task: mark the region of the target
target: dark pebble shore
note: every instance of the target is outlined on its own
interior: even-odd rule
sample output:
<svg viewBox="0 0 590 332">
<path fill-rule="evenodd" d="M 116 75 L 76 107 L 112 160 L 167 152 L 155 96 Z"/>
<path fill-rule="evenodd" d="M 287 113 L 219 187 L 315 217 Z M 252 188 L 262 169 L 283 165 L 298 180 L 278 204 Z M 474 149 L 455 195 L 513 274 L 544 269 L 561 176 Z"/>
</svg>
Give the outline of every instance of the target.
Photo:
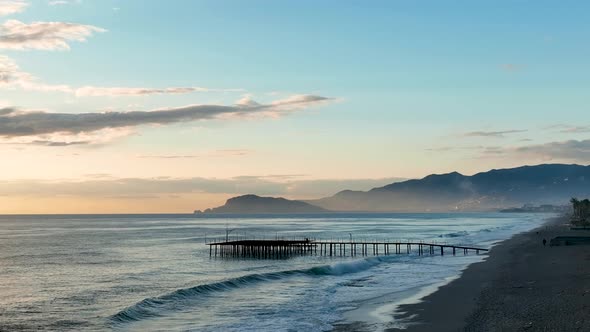
<svg viewBox="0 0 590 332">
<path fill-rule="evenodd" d="M 410 325 L 406 330 L 391 329 L 388 331 L 405 331 L 409 332 L 426 331 L 590 331 L 590 245 L 549 246 L 550 239 L 560 236 L 590 236 L 590 230 L 570 230 L 565 217 L 548 221 L 545 225 L 532 231 L 516 235 L 493 248 L 485 261 L 470 265 L 459 278 L 442 287 L 434 293 L 424 298 L 420 303 L 401 306 L 395 318 L 409 321 Z M 543 239 L 547 240 L 547 246 L 542 245 Z"/>
</svg>

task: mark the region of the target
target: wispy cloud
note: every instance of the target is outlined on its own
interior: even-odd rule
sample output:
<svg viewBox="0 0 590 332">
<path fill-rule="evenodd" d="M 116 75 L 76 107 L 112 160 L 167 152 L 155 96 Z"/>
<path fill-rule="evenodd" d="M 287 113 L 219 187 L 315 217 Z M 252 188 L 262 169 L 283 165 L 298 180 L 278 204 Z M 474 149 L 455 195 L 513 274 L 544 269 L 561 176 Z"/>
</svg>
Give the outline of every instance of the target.
<svg viewBox="0 0 590 332">
<path fill-rule="evenodd" d="M 549 161 L 568 162 L 590 163 L 590 139 L 588 140 L 575 140 L 559 141 L 536 144 L 510 145 L 485 145 L 463 146 L 444 146 L 427 149 L 427 151 L 437 152 L 441 153 L 455 151 L 471 151 L 471 157 L 476 158 L 500 158 L 503 160 L 512 160 L 532 162 L 545 162 Z M 518 140 L 521 142 L 527 142 L 531 141 L 529 138 L 524 140 Z"/>
<path fill-rule="evenodd" d="M 0 55 L 0 84 L 6 85 L 11 84 L 15 82 L 28 79 L 28 74 L 21 72 L 15 62 L 11 59 L 5 56 Z"/>
<path fill-rule="evenodd" d="M 137 132 L 132 128 L 124 127 L 122 128 L 106 128 L 89 132 L 81 132 L 73 134 L 72 133 L 56 132 L 46 134 L 25 136 L 4 136 L 0 135 L 0 144 L 19 146 L 17 145 L 37 146 L 56 147 L 79 146 L 88 146 L 97 147 L 106 145 L 135 134 Z"/>
<path fill-rule="evenodd" d="M 22 71 L 14 61 L 6 56 L 0 55 L 0 88 L 18 88 L 29 91 L 58 92 L 71 93 L 72 89 L 66 85 L 55 85 L 42 83 L 34 76 L 26 72 Z"/>
<path fill-rule="evenodd" d="M 24 11 L 25 8 L 28 7 L 29 3 L 25 1 L 21 0 L 0 0 L 0 16 L 5 16 L 17 13 Z"/>
<path fill-rule="evenodd" d="M 63 135 L 64 137 L 84 135 L 89 135 L 102 130 L 128 129 L 144 125 L 163 125 L 204 120 L 227 118 L 236 118 L 254 116 L 271 116 L 275 117 L 287 114 L 291 112 L 330 101 L 330 98 L 313 95 L 299 95 L 265 104 L 255 104 L 251 106 L 233 105 L 228 106 L 220 105 L 191 105 L 180 107 L 160 109 L 149 111 L 88 113 L 51 113 L 39 111 L 24 111 L 13 108 L 6 108 L 0 109 L 0 137 L 13 138 L 23 137 L 32 138 L 47 135 Z"/>
<path fill-rule="evenodd" d="M 71 90 L 75 95 L 79 97 L 116 96 L 140 96 L 162 94 L 182 94 L 198 92 L 242 92 L 244 89 L 215 89 L 200 87 L 180 87 L 158 88 L 144 88 L 122 87 L 102 87 L 87 86 Z"/>
<path fill-rule="evenodd" d="M 266 175 L 246 175 L 234 177 L 234 179 L 259 179 L 277 181 L 289 181 L 308 176 L 309 175 L 303 174 L 270 174 Z"/>
<path fill-rule="evenodd" d="M 511 72 L 517 72 L 525 69 L 527 65 L 508 63 L 503 63 L 505 64 L 501 64 L 500 66 L 504 71 Z"/>
<path fill-rule="evenodd" d="M 508 151 L 510 153 L 514 153 L 526 156 L 537 157 L 546 160 L 565 160 L 583 162 L 590 162 L 590 140 L 570 140 L 566 141 L 546 143 L 544 144 L 532 145 L 518 147 Z"/>
<path fill-rule="evenodd" d="M 546 129 L 550 130 L 554 130 L 559 132 L 562 133 L 586 133 L 590 132 L 590 126 L 569 125 L 563 124 L 556 124 L 558 125 L 554 125 L 546 127 Z"/>
<path fill-rule="evenodd" d="M 526 130 L 506 130 L 504 131 L 475 131 L 469 132 L 464 134 L 464 136 L 471 137 L 489 137 L 500 138 L 504 137 L 509 134 L 522 133 L 528 131 Z"/>
<path fill-rule="evenodd" d="M 526 160 L 540 162 L 554 161 L 586 163 L 590 162 L 590 140 L 569 140 L 567 141 L 559 141 L 540 144 L 536 144 L 516 146 L 506 146 L 482 147 L 480 150 L 481 156 L 485 156 L 495 158 L 508 158 L 518 160 Z"/>
<path fill-rule="evenodd" d="M 43 82 L 33 75 L 20 69 L 18 65 L 13 60 L 8 57 L 0 55 L 0 88 L 16 88 L 28 91 L 53 92 L 58 92 L 72 94 L 78 97 L 114 97 L 131 96 L 129 97 L 163 94 L 181 94 L 209 92 L 223 93 L 228 92 L 243 92 L 243 89 L 220 89 L 200 87 L 171 87 L 161 88 L 129 87 L 106 87 L 86 86 L 78 88 L 63 84 L 49 84 Z"/>
<path fill-rule="evenodd" d="M 68 5 L 75 4 L 79 4 L 83 1 L 81 0 L 51 0 L 53 1 L 48 1 L 48 5 L 51 6 Z"/>
<path fill-rule="evenodd" d="M 244 156 L 252 154 L 254 152 L 252 150 L 242 149 L 222 149 L 220 150 L 208 151 L 199 153 L 189 154 L 176 154 L 154 155 L 140 155 L 136 157 L 144 159 L 196 159 L 216 157 Z"/>
<path fill-rule="evenodd" d="M 70 50 L 69 42 L 74 41 L 83 42 L 95 33 L 105 32 L 105 29 L 90 25 L 85 25 L 73 23 L 59 22 L 35 22 L 27 24 L 17 20 L 9 20 L 0 25 L 0 49 L 21 50 Z"/>
<path fill-rule="evenodd" d="M 435 152 L 443 152 L 452 151 L 456 149 L 456 147 L 448 146 L 443 146 L 439 147 L 434 147 L 425 149 L 426 151 Z"/>
<path fill-rule="evenodd" d="M 40 140 L 34 140 L 27 144 L 31 145 L 48 146 L 55 147 L 59 147 L 77 145 L 84 145 L 91 144 L 91 142 L 89 141 L 74 141 L 68 142 L 62 141 Z"/>
<path fill-rule="evenodd" d="M 443 152 L 461 150 L 480 150 L 485 148 L 485 146 L 479 145 L 477 146 L 442 146 L 430 148 L 427 148 L 426 151 L 437 152 Z"/>
</svg>

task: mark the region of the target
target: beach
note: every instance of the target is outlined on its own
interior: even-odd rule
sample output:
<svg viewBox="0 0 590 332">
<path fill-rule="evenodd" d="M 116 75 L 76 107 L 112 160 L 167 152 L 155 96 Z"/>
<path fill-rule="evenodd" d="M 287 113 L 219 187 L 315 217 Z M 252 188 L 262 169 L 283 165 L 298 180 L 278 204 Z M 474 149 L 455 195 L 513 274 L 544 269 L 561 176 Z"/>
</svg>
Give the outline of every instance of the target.
<svg viewBox="0 0 590 332">
<path fill-rule="evenodd" d="M 396 320 L 408 323 L 407 332 L 428 331 L 590 331 L 590 319 L 587 314 L 590 307 L 590 245 L 558 246 L 549 246 L 550 239 L 559 236 L 590 236 L 590 230 L 570 230 L 566 218 L 556 218 L 547 221 L 544 225 L 531 231 L 516 235 L 495 246 L 484 261 L 468 266 L 459 278 L 443 286 L 418 303 L 400 306 L 394 315 Z M 543 239 L 547 240 L 547 245 L 543 246 Z M 403 331 L 397 328 L 388 331 Z"/>
</svg>

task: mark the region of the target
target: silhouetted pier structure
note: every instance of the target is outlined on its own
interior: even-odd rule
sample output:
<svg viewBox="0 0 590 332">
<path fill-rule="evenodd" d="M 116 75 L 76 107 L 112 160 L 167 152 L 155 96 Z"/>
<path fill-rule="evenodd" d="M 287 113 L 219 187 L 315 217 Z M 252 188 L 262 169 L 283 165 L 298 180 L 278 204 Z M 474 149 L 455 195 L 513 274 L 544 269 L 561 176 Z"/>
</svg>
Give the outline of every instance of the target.
<svg viewBox="0 0 590 332">
<path fill-rule="evenodd" d="M 435 243 L 417 242 L 396 242 L 382 241 L 370 242 L 352 241 L 348 242 L 342 241 L 302 240 L 278 240 L 240 240 L 209 243 L 210 257 L 237 258 L 278 259 L 301 255 L 326 256 L 334 257 L 383 255 L 416 253 L 420 256 L 425 255 L 434 255 L 440 252 L 441 256 L 445 255 L 445 250 L 452 255 L 462 251 L 465 256 L 470 252 L 478 254 L 482 251 L 488 251 L 488 249 L 474 247 Z"/>
</svg>

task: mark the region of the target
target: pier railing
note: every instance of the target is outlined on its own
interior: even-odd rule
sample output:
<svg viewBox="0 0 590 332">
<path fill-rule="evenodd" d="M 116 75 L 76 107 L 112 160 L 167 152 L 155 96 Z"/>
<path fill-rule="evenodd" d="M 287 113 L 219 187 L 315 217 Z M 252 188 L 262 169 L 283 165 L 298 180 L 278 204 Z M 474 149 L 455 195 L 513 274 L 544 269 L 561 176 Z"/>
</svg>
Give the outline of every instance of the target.
<svg viewBox="0 0 590 332">
<path fill-rule="evenodd" d="M 476 247 L 417 241 L 366 241 L 320 240 L 307 238 L 302 240 L 294 239 L 277 239 L 271 240 L 241 239 L 229 241 L 215 241 L 208 243 L 210 257 L 237 258 L 250 258 L 267 259 L 286 258 L 298 255 L 308 255 L 338 257 L 351 256 L 349 257 L 360 256 L 401 254 L 434 255 L 440 253 L 441 257 L 445 255 L 445 249 L 448 254 L 456 255 L 457 251 L 462 251 L 464 255 L 488 251 L 488 249 Z"/>
</svg>

